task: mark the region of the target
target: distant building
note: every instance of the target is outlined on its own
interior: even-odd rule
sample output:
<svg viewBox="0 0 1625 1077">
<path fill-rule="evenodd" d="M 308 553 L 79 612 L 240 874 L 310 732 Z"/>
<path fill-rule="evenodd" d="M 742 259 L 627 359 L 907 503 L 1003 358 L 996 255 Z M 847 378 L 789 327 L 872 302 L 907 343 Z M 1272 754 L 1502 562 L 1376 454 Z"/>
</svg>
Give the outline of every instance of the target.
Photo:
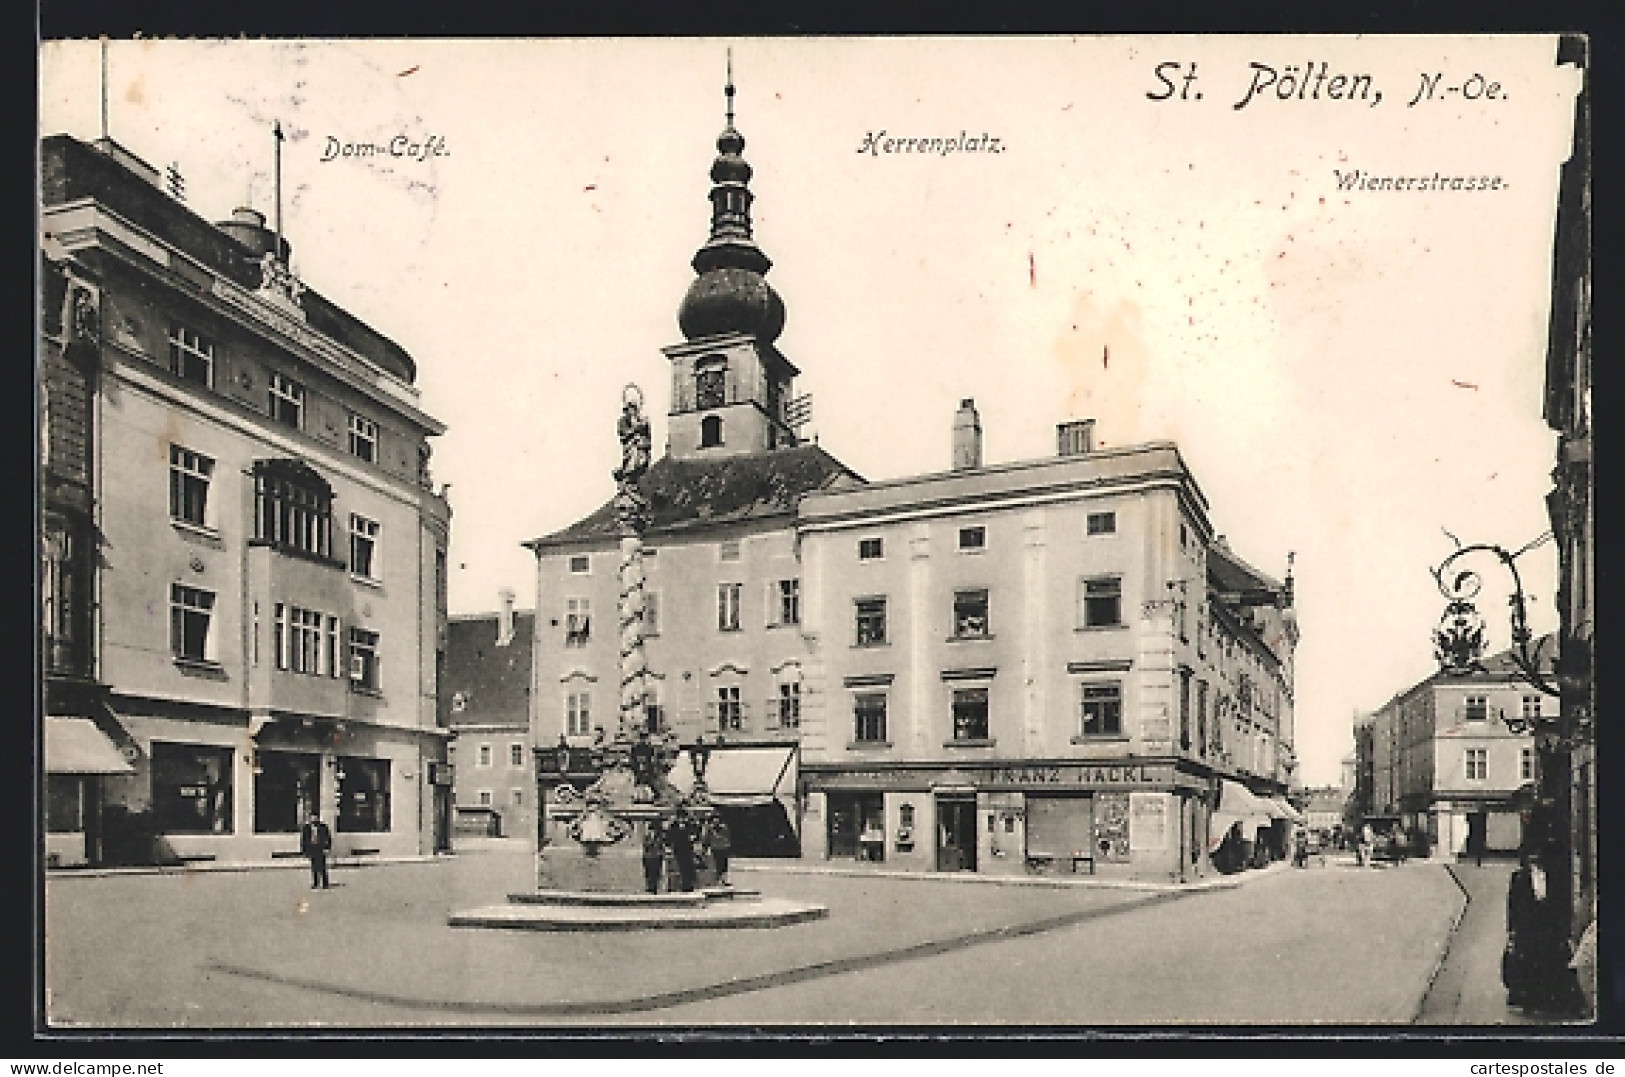
<svg viewBox="0 0 1625 1077">
<path fill-rule="evenodd" d="M 497 613 L 452 616 L 448 627 L 445 682 L 453 740 L 449 751 L 456 768 L 454 784 L 458 832 L 523 837 L 535 833 L 537 792 L 529 717 L 535 614 L 514 609 L 514 592 L 503 589 Z"/>
<path fill-rule="evenodd" d="M 1311 829 L 1329 831 L 1343 824 L 1345 811 L 1349 797 L 1349 790 L 1342 786 L 1305 787 L 1301 792 L 1305 824 Z"/>
<path fill-rule="evenodd" d="M 1371 792 L 1367 815 L 1397 816 L 1406 829 L 1425 833 L 1435 856 L 1454 856 L 1483 851 L 1509 853 L 1518 849 L 1522 840 L 1521 812 L 1527 807 L 1538 777 L 1534 738 L 1508 729 L 1506 716 L 1536 719 L 1554 702 L 1524 682 L 1506 651 L 1484 661 L 1485 672 L 1460 676 L 1438 673 L 1402 691 L 1377 710 L 1357 729 L 1356 744 L 1369 761 Z"/>
<path fill-rule="evenodd" d="M 451 790 L 436 783 L 446 744 L 436 693 L 443 643 L 450 508 L 429 484 L 429 440 L 445 428 L 421 408 L 413 360 L 403 349 L 291 276 L 288 245 L 248 208 L 212 225 L 161 189 L 157 172 L 109 139 L 90 145 L 60 134 L 41 143 L 43 473 L 42 590 L 48 850 L 63 864 L 79 861 L 249 861 L 297 853 L 296 828 L 316 809 L 334 826 L 337 853 L 422 854 L 445 846 Z"/>
</svg>

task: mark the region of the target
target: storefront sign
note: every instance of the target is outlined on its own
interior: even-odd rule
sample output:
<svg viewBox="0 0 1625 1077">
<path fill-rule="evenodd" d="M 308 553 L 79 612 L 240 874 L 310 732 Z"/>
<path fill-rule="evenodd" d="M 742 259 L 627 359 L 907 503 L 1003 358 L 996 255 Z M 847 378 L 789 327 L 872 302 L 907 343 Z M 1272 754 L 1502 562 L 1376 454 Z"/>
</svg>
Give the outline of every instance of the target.
<svg viewBox="0 0 1625 1077">
<path fill-rule="evenodd" d="M 1174 766 L 1164 763 L 1114 762 L 1074 764 L 1015 764 L 974 768 L 962 766 L 946 769 L 919 768 L 870 768 L 824 772 L 806 772 L 808 788 L 853 789 L 857 788 L 932 789 L 943 788 L 1033 790 L 1094 790 L 1173 786 L 1175 779 Z"/>
</svg>

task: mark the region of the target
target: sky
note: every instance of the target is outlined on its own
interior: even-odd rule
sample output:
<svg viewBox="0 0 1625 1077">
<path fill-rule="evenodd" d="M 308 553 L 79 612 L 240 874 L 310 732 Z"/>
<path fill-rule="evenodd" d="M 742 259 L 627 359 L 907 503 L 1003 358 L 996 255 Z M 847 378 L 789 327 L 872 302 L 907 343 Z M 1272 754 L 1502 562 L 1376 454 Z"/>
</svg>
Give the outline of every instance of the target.
<svg viewBox="0 0 1625 1077">
<path fill-rule="evenodd" d="M 411 352 L 425 409 L 448 424 L 431 465 L 453 505 L 451 611 L 492 611 L 503 586 L 534 595 L 534 559 L 519 543 L 570 524 L 612 494 L 618 399 L 628 381 L 645 389 L 661 445 L 677 310 L 709 223 L 708 172 L 723 119 L 725 56 L 732 47 L 737 115 L 753 177 L 755 231 L 789 315 L 778 347 L 799 367 L 818 443 L 870 480 L 946 469 L 957 401 L 976 399 L 989 464 L 1051 455 L 1057 422 L 1094 417 L 1097 445 L 1176 440 L 1234 551 L 1277 579 L 1296 555 L 1298 751 L 1308 783 L 1337 782 L 1353 718 L 1434 671 L 1430 634 L 1444 606 L 1429 571 L 1462 540 L 1518 548 L 1542 535 L 1556 437 L 1540 418 L 1558 169 L 1568 154 L 1577 74 L 1555 65 L 1555 36 L 1459 37 L 1148 37 L 231 41 L 112 41 L 107 48 L 107 116 L 112 137 L 153 165 L 182 173 L 188 205 L 212 221 L 245 204 L 275 215 L 273 121 L 283 124 L 282 218 L 297 275 Z M 41 49 L 40 132 L 101 134 L 101 51 L 96 42 L 50 42 Z M 1550 541 L 1519 557 L 1535 630 L 1554 630 L 1555 547 Z M 1504 571 L 1482 562 L 1491 648 L 1507 646 Z M 1427 180 L 1407 191 L 1342 189 L 1352 172 Z M 954 139 L 976 151 L 886 152 L 886 139 Z M 360 157 L 341 148 L 396 139 L 441 152 Z M 1433 175 L 1496 180 L 1492 189 L 1432 189 Z"/>
</svg>

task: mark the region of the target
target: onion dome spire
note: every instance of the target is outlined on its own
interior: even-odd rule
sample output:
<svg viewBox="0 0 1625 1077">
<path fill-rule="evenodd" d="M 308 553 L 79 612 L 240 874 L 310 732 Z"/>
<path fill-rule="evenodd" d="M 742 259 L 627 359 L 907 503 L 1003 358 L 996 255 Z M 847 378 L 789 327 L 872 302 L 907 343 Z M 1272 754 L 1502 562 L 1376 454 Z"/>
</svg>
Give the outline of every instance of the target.
<svg viewBox="0 0 1625 1077">
<path fill-rule="evenodd" d="M 712 211 L 709 237 L 690 262 L 698 276 L 686 293 L 679 310 L 679 323 L 686 339 L 737 332 L 751 333 L 769 344 L 782 332 L 785 316 L 782 300 L 763 277 L 773 264 L 753 240 L 750 208 L 754 197 L 747 186 L 753 171 L 741 155 L 746 142 L 734 125 L 734 95 L 730 49 L 725 97 L 725 127 L 716 140 L 717 155 L 710 170 Z"/>
</svg>

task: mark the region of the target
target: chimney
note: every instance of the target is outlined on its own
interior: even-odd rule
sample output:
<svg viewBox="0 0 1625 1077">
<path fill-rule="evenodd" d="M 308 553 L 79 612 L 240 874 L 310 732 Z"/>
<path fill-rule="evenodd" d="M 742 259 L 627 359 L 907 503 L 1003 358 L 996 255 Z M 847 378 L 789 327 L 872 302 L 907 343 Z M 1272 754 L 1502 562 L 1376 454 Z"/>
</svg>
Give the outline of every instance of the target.
<svg viewBox="0 0 1625 1077">
<path fill-rule="evenodd" d="M 230 220 L 216 222 L 216 227 L 235 240 L 257 259 L 274 250 L 278 251 L 280 259 L 286 264 L 291 256 L 291 245 L 284 239 L 278 244 L 278 238 L 273 231 L 266 227 L 266 218 L 263 213 L 248 207 L 236 207 Z"/>
<path fill-rule="evenodd" d="M 514 616 L 515 592 L 510 588 L 505 587 L 499 590 L 500 608 L 496 646 L 507 646 L 512 642 L 514 635 Z"/>
<path fill-rule="evenodd" d="M 976 469 L 982 466 L 982 431 L 973 398 L 964 398 L 954 416 L 952 435 L 952 470 Z"/>
<path fill-rule="evenodd" d="M 1093 432 L 1094 419 L 1084 419 L 1057 424 L 1058 456 L 1082 455 L 1092 451 L 1093 446 L 1092 430 Z"/>
</svg>

